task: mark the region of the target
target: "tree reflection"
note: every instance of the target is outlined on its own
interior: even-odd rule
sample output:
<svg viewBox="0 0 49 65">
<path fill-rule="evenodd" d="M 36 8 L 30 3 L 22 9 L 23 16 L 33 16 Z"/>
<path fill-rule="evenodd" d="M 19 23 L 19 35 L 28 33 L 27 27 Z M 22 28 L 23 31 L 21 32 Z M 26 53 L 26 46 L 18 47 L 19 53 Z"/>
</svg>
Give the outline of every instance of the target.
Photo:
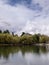
<svg viewBox="0 0 49 65">
<path fill-rule="evenodd" d="M 17 54 L 20 50 L 22 53 L 22 55 L 25 55 L 25 53 L 29 53 L 27 52 L 38 54 L 43 53 L 47 53 L 47 47 L 45 46 L 23 46 L 19 47 L 0 47 L 0 59 L 3 55 L 3 58 L 8 59 L 11 53 L 12 55 L 13 56 L 16 52 Z"/>
</svg>

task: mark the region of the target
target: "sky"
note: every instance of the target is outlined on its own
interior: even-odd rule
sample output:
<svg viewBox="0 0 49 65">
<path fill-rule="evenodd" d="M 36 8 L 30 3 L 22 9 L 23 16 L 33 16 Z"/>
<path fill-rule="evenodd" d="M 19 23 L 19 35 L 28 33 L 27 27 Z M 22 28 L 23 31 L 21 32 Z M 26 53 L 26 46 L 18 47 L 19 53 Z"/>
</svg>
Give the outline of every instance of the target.
<svg viewBox="0 0 49 65">
<path fill-rule="evenodd" d="M 20 33 L 24 32 L 32 34 L 39 33 L 47 35 L 49 35 L 49 0 L 0 0 L 0 29 L 2 30 L 6 30 L 7 29 L 11 32 L 17 33 L 18 34 L 22 34 Z"/>
</svg>

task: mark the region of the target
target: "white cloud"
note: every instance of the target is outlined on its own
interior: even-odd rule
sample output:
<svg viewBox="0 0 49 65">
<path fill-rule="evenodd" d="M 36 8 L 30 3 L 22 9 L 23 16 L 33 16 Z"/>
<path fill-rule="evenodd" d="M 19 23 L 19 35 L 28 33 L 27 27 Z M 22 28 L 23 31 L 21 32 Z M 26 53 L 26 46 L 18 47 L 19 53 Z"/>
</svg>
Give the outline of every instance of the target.
<svg viewBox="0 0 49 65">
<path fill-rule="evenodd" d="M 34 22 L 32 21 L 33 22 L 30 21 L 27 23 L 23 31 L 26 30 L 24 31 L 28 32 L 32 34 L 37 33 L 45 34 L 49 35 L 49 22 L 48 24 L 49 18 L 47 18 L 44 20 L 45 19 L 41 20 L 40 17 L 38 20 L 37 18 Z M 47 22 L 46 23 L 46 21 L 47 21 Z"/>
<path fill-rule="evenodd" d="M 30 9 L 23 5 L 23 6 L 19 4 L 18 4 L 15 6 L 11 6 L 7 4 L 4 4 L 4 1 L 0 0 L 0 28 L 4 30 L 4 29 L 8 29 L 13 31 L 17 31 L 15 32 L 19 34 L 24 31 L 30 33 L 40 33 L 49 35 L 49 17 L 48 13 L 49 15 L 48 9 L 49 11 L 49 4 L 47 4 L 49 1 L 48 0 L 42 0 L 44 1 L 38 0 L 34 0 L 34 3 L 39 3 L 42 8 L 43 6 L 43 10 L 41 12 L 37 12 L 35 9 L 35 11 L 31 9 Z M 44 2 L 46 1 L 46 3 Z M 5 1 L 6 1 L 7 0 L 5 0 Z M 46 6 L 47 6 L 47 7 L 46 8 Z M 47 18 L 46 19 L 46 17 L 47 17 Z"/>
<path fill-rule="evenodd" d="M 3 4 L 1 2 L 0 9 L 0 16 L 2 20 L 0 22 L 4 23 L 3 22 L 5 23 L 6 22 L 11 25 L 15 30 L 15 27 L 18 31 L 18 28 L 21 28 L 22 30 L 23 26 L 25 26 L 25 25 L 27 21 L 27 20 L 31 20 L 36 13 L 33 11 L 29 9 L 24 6 L 20 5 L 18 5 L 15 7 L 9 6 L 11 5 Z M 3 26 L 4 26 L 4 25 L 3 24 Z"/>
</svg>

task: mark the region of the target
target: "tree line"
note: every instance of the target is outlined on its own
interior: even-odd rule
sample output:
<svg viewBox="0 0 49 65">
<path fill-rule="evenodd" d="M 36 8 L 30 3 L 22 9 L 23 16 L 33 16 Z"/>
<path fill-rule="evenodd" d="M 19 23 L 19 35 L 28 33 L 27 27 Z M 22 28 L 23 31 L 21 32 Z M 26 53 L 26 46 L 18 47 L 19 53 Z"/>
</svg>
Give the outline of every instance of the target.
<svg viewBox="0 0 49 65">
<path fill-rule="evenodd" d="M 36 34 L 33 35 L 28 33 L 22 32 L 23 33 L 19 36 L 16 34 L 14 35 L 13 31 L 11 35 L 9 31 L 10 30 L 6 30 L 2 32 L 2 30 L 0 30 L 0 44 L 5 45 L 3 44 L 14 45 L 27 45 L 38 44 L 36 43 L 40 44 L 45 43 L 43 44 L 48 43 L 49 43 L 49 36 L 46 35 Z"/>
</svg>

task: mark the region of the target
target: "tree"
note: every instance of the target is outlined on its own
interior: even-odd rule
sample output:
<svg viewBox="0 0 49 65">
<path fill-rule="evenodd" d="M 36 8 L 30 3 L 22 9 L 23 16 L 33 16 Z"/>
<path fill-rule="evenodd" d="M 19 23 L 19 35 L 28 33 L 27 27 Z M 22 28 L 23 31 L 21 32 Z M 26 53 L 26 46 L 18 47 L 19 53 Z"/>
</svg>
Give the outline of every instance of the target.
<svg viewBox="0 0 49 65">
<path fill-rule="evenodd" d="M 46 43 L 48 41 L 48 37 L 43 35 L 40 37 L 40 43 Z"/>
<path fill-rule="evenodd" d="M 14 32 L 12 32 L 13 37 L 14 36 Z"/>
<path fill-rule="evenodd" d="M 9 30 L 6 30 L 2 33 L 10 33 Z"/>
<path fill-rule="evenodd" d="M 25 33 L 26 32 L 22 32 L 21 36 L 23 36 Z"/>
<path fill-rule="evenodd" d="M 39 36 L 40 35 L 36 34 L 34 35 L 33 36 L 33 42 L 38 43 L 39 43 Z"/>
<path fill-rule="evenodd" d="M 2 33 L 2 30 L 0 30 L 0 33 Z"/>
</svg>

